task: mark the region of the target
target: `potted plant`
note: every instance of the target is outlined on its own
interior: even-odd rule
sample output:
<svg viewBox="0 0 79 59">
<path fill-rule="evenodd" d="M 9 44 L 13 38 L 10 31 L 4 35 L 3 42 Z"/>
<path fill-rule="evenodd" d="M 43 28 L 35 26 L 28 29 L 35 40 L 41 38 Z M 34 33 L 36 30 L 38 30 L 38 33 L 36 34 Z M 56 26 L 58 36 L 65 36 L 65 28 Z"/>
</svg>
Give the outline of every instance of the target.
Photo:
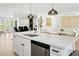
<svg viewBox="0 0 79 59">
<path fill-rule="evenodd" d="M 65 30 L 62 28 L 60 28 L 60 31 L 63 32 Z"/>
<path fill-rule="evenodd" d="M 59 35 L 63 35 L 62 31 L 63 33 L 64 29 L 62 28 L 60 28 L 61 34 L 60 32 Z"/>
<path fill-rule="evenodd" d="M 43 21 L 42 20 L 42 16 L 40 16 L 38 20 L 38 27 L 41 33 L 41 31 Z"/>
</svg>

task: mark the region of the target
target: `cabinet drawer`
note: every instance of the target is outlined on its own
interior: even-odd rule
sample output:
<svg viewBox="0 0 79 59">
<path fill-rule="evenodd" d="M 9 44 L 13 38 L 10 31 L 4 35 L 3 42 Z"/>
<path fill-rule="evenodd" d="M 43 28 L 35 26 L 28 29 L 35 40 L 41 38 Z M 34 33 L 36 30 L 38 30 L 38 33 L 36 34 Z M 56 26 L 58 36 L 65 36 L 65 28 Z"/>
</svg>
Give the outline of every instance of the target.
<svg viewBox="0 0 79 59">
<path fill-rule="evenodd" d="M 52 46 L 51 48 L 50 46 L 50 55 L 53 55 L 51 56 L 55 55 L 60 56 L 63 50 L 64 49 L 60 48 Z"/>
<path fill-rule="evenodd" d="M 13 38 L 15 38 L 15 40 L 24 42 L 28 42 L 27 43 L 31 42 L 31 40 L 26 38 L 21 37 L 16 35 L 16 37 L 14 34 Z"/>
</svg>

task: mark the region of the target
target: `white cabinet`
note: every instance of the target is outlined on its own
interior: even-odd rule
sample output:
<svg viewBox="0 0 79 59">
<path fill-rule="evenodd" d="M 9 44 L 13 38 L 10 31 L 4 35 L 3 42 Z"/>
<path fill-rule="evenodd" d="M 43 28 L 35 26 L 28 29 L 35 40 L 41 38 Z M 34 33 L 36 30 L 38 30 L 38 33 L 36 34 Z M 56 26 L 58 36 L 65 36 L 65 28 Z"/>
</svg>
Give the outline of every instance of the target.
<svg viewBox="0 0 79 59">
<path fill-rule="evenodd" d="M 50 56 L 69 56 L 74 50 L 74 45 L 73 44 L 69 46 L 64 49 L 65 48 L 54 47 L 56 46 L 50 46 Z"/>
<path fill-rule="evenodd" d="M 15 35 L 13 35 L 13 44 L 14 50 L 18 55 L 23 56 L 30 56 L 31 54 L 31 40 L 23 38 L 19 36 Z"/>
<path fill-rule="evenodd" d="M 21 55 L 25 55 L 23 54 L 24 48 L 24 47 L 21 42 L 19 42 L 15 40 L 14 41 L 14 50 L 17 54 L 23 56 Z"/>
<path fill-rule="evenodd" d="M 51 46 L 50 47 L 50 56 L 60 56 L 62 52 L 63 49 L 57 47 Z"/>
</svg>

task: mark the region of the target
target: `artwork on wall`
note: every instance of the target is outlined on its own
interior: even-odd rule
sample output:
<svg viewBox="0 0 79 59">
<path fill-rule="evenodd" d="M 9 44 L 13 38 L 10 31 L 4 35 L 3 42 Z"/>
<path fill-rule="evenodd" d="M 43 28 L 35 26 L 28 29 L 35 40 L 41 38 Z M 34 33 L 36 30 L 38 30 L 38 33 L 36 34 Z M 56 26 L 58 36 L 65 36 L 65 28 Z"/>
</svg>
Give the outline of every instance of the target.
<svg viewBox="0 0 79 59">
<path fill-rule="evenodd" d="M 46 26 L 50 27 L 51 25 L 52 27 L 51 21 L 52 23 L 51 18 L 46 18 Z"/>
</svg>

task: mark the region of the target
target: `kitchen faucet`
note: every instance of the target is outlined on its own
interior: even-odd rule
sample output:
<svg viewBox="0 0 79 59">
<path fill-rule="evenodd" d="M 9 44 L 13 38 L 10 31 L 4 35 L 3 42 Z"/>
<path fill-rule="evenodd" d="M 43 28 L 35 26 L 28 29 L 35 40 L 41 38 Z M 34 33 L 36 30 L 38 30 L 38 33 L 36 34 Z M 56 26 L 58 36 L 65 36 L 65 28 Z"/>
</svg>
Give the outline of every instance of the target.
<svg viewBox="0 0 79 59">
<path fill-rule="evenodd" d="M 37 28 L 36 24 L 34 28 L 34 32 L 36 35 Z"/>
<path fill-rule="evenodd" d="M 31 28 L 29 28 L 30 33 L 31 32 Z"/>
<path fill-rule="evenodd" d="M 36 34 L 37 29 L 37 25 L 34 23 L 33 22 L 34 28 L 33 26 L 34 34 Z M 31 31 L 31 26 L 29 29 L 30 33 Z"/>
</svg>

